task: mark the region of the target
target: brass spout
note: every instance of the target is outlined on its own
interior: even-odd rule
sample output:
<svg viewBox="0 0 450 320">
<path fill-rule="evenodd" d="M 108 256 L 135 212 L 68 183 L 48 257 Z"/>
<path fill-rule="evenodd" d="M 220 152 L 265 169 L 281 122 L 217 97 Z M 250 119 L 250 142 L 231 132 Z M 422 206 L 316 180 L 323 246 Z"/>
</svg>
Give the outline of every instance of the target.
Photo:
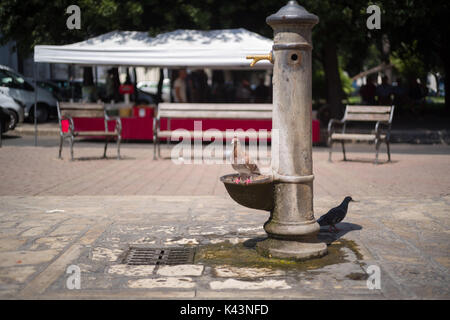
<svg viewBox="0 0 450 320">
<path fill-rule="evenodd" d="M 246 56 L 246 59 L 253 59 L 253 60 L 250 65 L 252 68 L 258 61 L 263 60 L 268 60 L 272 63 L 273 63 L 273 59 L 272 52 L 268 53 L 270 54 L 264 55 L 252 55 Z"/>
</svg>

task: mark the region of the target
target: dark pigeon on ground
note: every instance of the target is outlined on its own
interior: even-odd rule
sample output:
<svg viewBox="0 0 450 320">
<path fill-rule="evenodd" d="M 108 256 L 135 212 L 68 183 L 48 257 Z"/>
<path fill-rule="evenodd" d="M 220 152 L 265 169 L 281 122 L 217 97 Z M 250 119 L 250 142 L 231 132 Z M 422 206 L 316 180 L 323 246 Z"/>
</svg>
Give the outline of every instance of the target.
<svg viewBox="0 0 450 320">
<path fill-rule="evenodd" d="M 334 228 L 335 232 L 339 231 L 336 227 L 335 225 L 340 222 L 344 219 L 347 213 L 348 207 L 349 202 L 356 202 L 349 196 L 347 196 L 340 205 L 336 207 L 331 209 L 324 215 L 320 217 L 317 221 L 318 222 L 320 226 L 325 226 L 329 225 L 329 229 L 330 233 L 332 230 L 330 229 Z"/>
</svg>

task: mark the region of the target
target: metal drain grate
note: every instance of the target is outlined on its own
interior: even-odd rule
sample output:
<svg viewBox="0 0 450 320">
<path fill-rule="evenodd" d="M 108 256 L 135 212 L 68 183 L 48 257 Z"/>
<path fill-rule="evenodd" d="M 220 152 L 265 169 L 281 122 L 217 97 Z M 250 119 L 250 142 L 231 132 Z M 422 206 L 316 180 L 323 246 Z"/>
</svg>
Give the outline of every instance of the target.
<svg viewBox="0 0 450 320">
<path fill-rule="evenodd" d="M 139 247 L 130 247 L 128 252 L 123 261 L 126 265 L 168 265 L 191 264 L 193 263 L 195 252 L 195 247 L 175 247 L 161 248 Z"/>
</svg>

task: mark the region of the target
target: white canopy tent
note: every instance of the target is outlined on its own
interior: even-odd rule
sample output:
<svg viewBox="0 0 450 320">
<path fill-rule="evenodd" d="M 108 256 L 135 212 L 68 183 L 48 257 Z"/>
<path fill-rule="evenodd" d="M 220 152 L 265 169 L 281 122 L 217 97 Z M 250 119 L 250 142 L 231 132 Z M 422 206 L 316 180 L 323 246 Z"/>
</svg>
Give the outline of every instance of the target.
<svg viewBox="0 0 450 320">
<path fill-rule="evenodd" d="M 81 42 L 63 46 L 43 45 L 35 46 L 34 55 L 34 62 L 61 63 L 84 65 L 132 66 L 148 66 L 169 68 L 192 67 L 198 67 L 228 69 L 236 69 L 249 68 L 250 60 L 245 59 L 247 55 L 266 54 L 271 51 L 273 41 L 253 32 L 240 28 L 208 31 L 188 30 L 179 30 L 161 34 L 155 37 L 150 37 L 147 32 L 127 31 L 115 31 Z M 272 69 L 272 64 L 267 61 L 262 61 L 254 66 L 259 69 Z"/>
</svg>

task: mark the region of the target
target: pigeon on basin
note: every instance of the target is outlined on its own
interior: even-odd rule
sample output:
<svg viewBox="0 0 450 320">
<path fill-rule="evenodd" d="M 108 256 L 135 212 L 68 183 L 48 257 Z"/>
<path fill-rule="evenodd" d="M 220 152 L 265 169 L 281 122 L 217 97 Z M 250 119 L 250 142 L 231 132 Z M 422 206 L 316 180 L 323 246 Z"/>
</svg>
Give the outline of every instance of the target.
<svg viewBox="0 0 450 320">
<path fill-rule="evenodd" d="M 235 183 L 240 183 L 241 180 L 245 180 L 246 184 L 250 183 L 252 175 L 259 175 L 260 171 L 256 163 L 251 160 L 249 156 L 241 147 L 239 139 L 235 136 L 231 142 L 232 149 L 231 160 L 232 166 L 239 174 L 239 178 L 236 179 Z"/>
<path fill-rule="evenodd" d="M 347 196 L 342 202 L 339 206 L 336 207 L 331 209 L 324 215 L 320 217 L 317 221 L 318 222 L 320 226 L 329 226 L 329 231 L 331 232 L 333 227 L 336 233 L 338 230 L 335 225 L 340 222 L 344 219 L 347 213 L 348 207 L 349 202 L 357 202 L 351 198 L 353 197 Z"/>
</svg>

